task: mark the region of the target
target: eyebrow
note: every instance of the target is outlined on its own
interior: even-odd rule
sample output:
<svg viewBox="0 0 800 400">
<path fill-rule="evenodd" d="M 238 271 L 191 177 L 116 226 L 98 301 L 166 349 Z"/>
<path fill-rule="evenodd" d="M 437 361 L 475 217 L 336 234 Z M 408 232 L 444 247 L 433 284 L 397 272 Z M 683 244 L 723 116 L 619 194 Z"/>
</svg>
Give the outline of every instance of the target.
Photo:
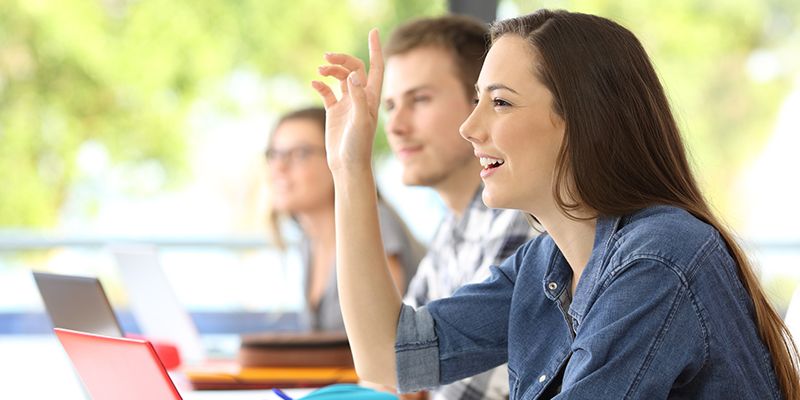
<svg viewBox="0 0 800 400">
<path fill-rule="evenodd" d="M 421 84 L 423 85 L 416 86 L 406 90 L 402 92 L 399 96 L 400 98 L 414 95 L 416 92 L 424 90 L 433 89 L 433 86 L 429 84 Z M 394 100 L 390 98 L 385 98 L 383 101 L 384 105 L 388 102 Z"/>
<path fill-rule="evenodd" d="M 493 91 L 502 89 L 507 90 L 515 94 L 519 94 L 517 91 L 503 84 L 497 83 L 493 84 L 489 84 L 485 89 L 490 92 Z M 480 93 L 480 89 L 478 85 L 476 83 L 475 87 L 476 93 Z"/>
</svg>

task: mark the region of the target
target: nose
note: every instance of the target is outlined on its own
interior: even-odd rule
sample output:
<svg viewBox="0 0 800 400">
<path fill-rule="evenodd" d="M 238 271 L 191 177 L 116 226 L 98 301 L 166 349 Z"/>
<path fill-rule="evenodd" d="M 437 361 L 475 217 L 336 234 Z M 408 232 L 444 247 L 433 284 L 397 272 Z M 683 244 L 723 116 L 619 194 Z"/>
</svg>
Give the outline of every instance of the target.
<svg viewBox="0 0 800 400">
<path fill-rule="evenodd" d="M 472 143 L 482 143 L 486 141 L 488 136 L 482 125 L 481 110 L 480 104 L 475 107 L 465 121 L 461 125 L 459 129 L 460 135 L 466 140 Z"/>
<path fill-rule="evenodd" d="M 386 127 L 387 133 L 400 136 L 407 134 L 410 130 L 409 112 L 404 105 L 398 105 L 388 113 Z"/>
<path fill-rule="evenodd" d="M 280 154 L 270 161 L 268 165 L 270 169 L 274 173 L 284 173 L 289 169 L 290 163 L 288 159 L 287 154 Z"/>
</svg>

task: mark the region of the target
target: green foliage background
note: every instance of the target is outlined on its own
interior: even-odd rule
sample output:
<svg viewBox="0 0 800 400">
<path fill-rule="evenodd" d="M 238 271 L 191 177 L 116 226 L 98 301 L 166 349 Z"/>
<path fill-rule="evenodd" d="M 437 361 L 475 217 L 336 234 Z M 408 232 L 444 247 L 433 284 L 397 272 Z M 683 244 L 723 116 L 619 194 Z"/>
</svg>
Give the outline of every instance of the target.
<svg viewBox="0 0 800 400">
<path fill-rule="evenodd" d="M 414 16 L 446 13 L 445 1 L 410 0 L 288 1 L 238 0 L 2 0 L 0 8 L 0 227 L 44 228 L 54 226 L 72 184 L 77 180 L 76 156 L 83 143 L 100 142 L 110 153 L 112 165 L 158 165 L 165 174 L 164 187 L 178 184 L 188 178 L 187 149 L 190 134 L 186 124 L 187 112 L 207 88 L 225 79 L 235 70 L 248 69 L 267 77 L 279 75 L 295 81 L 302 87 L 315 75 L 323 51 L 335 49 L 366 56 L 365 40 L 367 29 L 377 25 L 385 35 L 396 23 Z M 793 0 L 693 0 L 620 2 L 608 0 L 535 1 L 505 0 L 501 6 L 525 12 L 544 7 L 590 12 L 613 18 L 633 30 L 644 42 L 662 76 L 688 140 L 698 173 L 713 202 L 725 211 L 731 207 L 730 188 L 743 165 L 756 154 L 771 131 L 779 105 L 800 70 L 800 2 Z M 778 60 L 782 69 L 765 81 L 754 80 L 746 68 L 754 52 L 766 52 Z M 308 101 L 315 100 L 309 89 Z"/>
<path fill-rule="evenodd" d="M 280 74 L 304 84 L 314 77 L 324 51 L 333 49 L 366 55 L 364 39 L 371 26 L 387 29 L 408 17 L 444 13 L 444 3 L 421 0 L 388 2 L 376 1 L 339 2 L 306 0 L 280 1 L 246 0 L 0 0 L 0 186 L 0 227 L 42 228 L 52 226 L 76 176 L 76 155 L 81 145 L 92 140 L 109 150 L 113 164 L 136 166 L 157 164 L 166 174 L 166 185 L 178 183 L 188 176 L 186 113 L 205 87 L 214 85 L 236 69 L 254 70 L 265 76 Z"/>
</svg>

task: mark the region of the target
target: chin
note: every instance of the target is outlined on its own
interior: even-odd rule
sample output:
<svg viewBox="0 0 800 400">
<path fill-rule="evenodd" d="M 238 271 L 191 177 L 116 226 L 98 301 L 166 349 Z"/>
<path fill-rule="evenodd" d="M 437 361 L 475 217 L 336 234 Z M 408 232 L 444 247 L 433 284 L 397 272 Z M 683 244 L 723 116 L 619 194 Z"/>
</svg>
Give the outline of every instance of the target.
<svg viewBox="0 0 800 400">
<path fill-rule="evenodd" d="M 503 203 L 498 197 L 494 195 L 488 190 L 484 187 L 482 194 L 482 199 L 485 205 L 490 208 L 504 208 Z"/>
<path fill-rule="evenodd" d="M 288 206 L 284 204 L 272 204 L 273 211 L 274 210 L 278 212 L 281 213 L 291 214 L 293 211 L 292 207 Z"/>
<path fill-rule="evenodd" d="M 428 187 L 432 186 L 436 182 L 429 177 L 419 173 L 413 170 L 407 170 L 403 172 L 402 180 L 405 186 L 417 186 Z"/>
<path fill-rule="evenodd" d="M 402 176 L 402 183 L 407 186 L 417 186 L 420 184 L 419 181 L 415 175 L 404 172 Z"/>
<path fill-rule="evenodd" d="M 518 201 L 514 201 L 514 198 L 508 196 L 508 193 L 504 196 L 496 191 L 494 191 L 489 188 L 485 186 L 482 193 L 482 199 L 484 203 L 488 208 L 499 209 L 506 209 L 521 210 L 520 205 Z"/>
</svg>

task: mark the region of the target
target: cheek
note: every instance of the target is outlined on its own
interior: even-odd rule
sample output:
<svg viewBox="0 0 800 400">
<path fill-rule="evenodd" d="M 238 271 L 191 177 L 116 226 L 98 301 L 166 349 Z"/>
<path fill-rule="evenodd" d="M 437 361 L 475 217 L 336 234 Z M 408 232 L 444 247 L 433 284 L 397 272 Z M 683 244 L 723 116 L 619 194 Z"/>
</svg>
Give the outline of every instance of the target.
<svg viewBox="0 0 800 400">
<path fill-rule="evenodd" d="M 457 104 L 452 101 L 442 101 L 434 106 L 428 107 L 420 117 L 420 123 L 424 123 L 431 134 L 443 137 L 450 139 L 454 142 L 466 142 L 459 133 L 459 128 L 469 115 L 471 110 L 460 103 Z"/>
<path fill-rule="evenodd" d="M 304 177 L 306 184 L 307 189 L 316 192 L 323 192 L 332 191 L 333 185 L 333 180 L 331 174 L 326 170 L 318 170 L 311 173 Z"/>
<path fill-rule="evenodd" d="M 440 122 L 438 126 L 433 131 L 434 138 L 435 138 L 441 147 L 443 147 L 450 152 L 454 149 L 460 149 L 468 152 L 471 157 L 472 155 L 472 144 L 462 136 L 459 131 L 461 125 L 467 117 L 465 115 L 463 119 L 451 117 L 446 120 Z"/>
<path fill-rule="evenodd" d="M 501 121 L 491 126 L 492 136 L 492 140 L 497 148 L 507 156 L 514 163 L 518 163 L 525 159 L 532 157 L 536 147 L 533 141 L 533 135 L 530 129 L 521 124 L 516 124 L 509 121 Z"/>
<path fill-rule="evenodd" d="M 386 134 L 387 141 L 389 145 L 389 146 L 392 151 L 396 151 L 399 149 L 401 141 L 399 137 L 397 135 L 389 133 L 387 129 Z"/>
</svg>

